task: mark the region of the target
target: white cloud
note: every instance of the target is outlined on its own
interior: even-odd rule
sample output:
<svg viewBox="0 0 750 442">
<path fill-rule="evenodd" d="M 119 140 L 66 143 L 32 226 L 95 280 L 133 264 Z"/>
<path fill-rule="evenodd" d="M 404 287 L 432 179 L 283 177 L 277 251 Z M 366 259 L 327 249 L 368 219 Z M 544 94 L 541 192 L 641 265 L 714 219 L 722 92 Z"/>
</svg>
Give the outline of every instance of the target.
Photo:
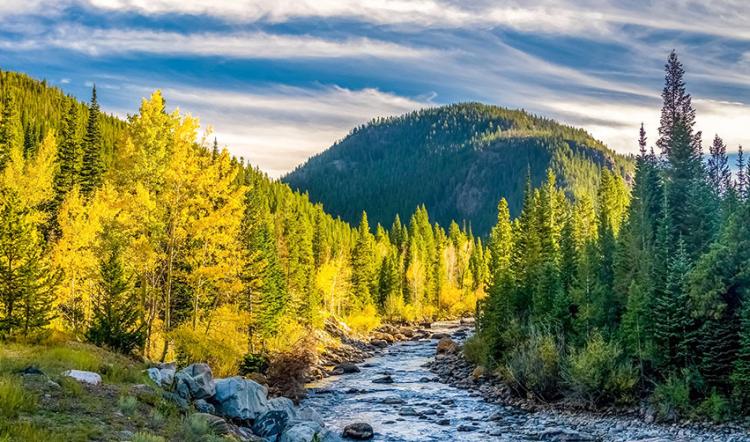
<svg viewBox="0 0 750 442">
<path fill-rule="evenodd" d="M 227 146 L 234 155 L 242 156 L 271 175 L 277 177 L 291 170 L 306 158 L 327 148 L 336 140 L 344 137 L 354 127 L 379 116 L 397 115 L 431 105 L 429 99 L 409 98 L 373 89 L 352 90 L 333 86 L 315 89 L 280 86 L 262 90 L 246 91 L 233 91 L 187 88 L 177 86 L 162 89 L 167 102 L 200 117 L 202 123 L 212 126 L 220 143 Z M 148 89 L 140 88 L 134 91 L 143 95 L 149 93 Z"/>
<path fill-rule="evenodd" d="M 193 33 L 187 34 L 137 29 L 100 29 L 77 26 L 62 26 L 42 35 L 29 35 L 21 40 L 0 40 L 0 48 L 23 51 L 51 47 L 71 50 L 95 56 L 129 53 L 180 54 L 203 56 L 219 56 L 243 58 L 277 59 L 288 58 L 336 58 L 366 56 L 389 58 L 400 58 L 423 57 L 429 55 L 430 51 L 362 37 L 354 37 L 341 40 L 328 40 L 306 35 L 288 35 L 259 32 L 212 33 Z"/>
</svg>

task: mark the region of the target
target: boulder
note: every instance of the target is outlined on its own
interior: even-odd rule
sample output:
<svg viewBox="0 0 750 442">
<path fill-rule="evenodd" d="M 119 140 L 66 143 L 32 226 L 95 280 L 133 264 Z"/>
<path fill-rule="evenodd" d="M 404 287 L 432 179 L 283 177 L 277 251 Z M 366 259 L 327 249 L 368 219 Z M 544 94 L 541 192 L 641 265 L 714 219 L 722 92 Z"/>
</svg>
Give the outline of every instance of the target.
<svg viewBox="0 0 750 442">
<path fill-rule="evenodd" d="M 287 427 L 279 439 L 279 442 L 309 442 L 325 440 L 330 440 L 322 437 L 326 432 L 322 426 L 315 422 L 309 421 L 301 421 Z"/>
<path fill-rule="evenodd" d="M 188 401 L 177 394 L 172 392 L 163 392 L 162 397 L 166 400 L 176 405 L 180 410 L 185 411 L 190 407 Z"/>
<path fill-rule="evenodd" d="M 263 386 L 251 380 L 244 379 L 241 377 L 238 376 L 229 378 L 216 380 L 215 384 L 216 390 L 213 400 L 217 405 L 217 412 L 226 417 L 234 419 L 247 420 L 252 420 L 256 419 L 269 410 L 269 406 L 267 398 L 267 389 Z"/>
<path fill-rule="evenodd" d="M 361 371 L 359 367 L 355 364 L 351 363 L 343 363 L 338 365 L 332 370 L 331 375 L 337 375 L 350 374 L 357 373 Z"/>
<path fill-rule="evenodd" d="M 213 414 L 217 413 L 214 406 L 203 399 L 199 399 L 194 402 L 194 406 L 196 410 L 197 411 L 201 413 Z"/>
<path fill-rule="evenodd" d="M 325 427 L 324 421 L 322 417 L 314 408 L 307 406 L 300 408 L 297 412 L 297 419 L 301 421 L 310 421 L 314 422 L 318 424 L 322 427 Z"/>
<path fill-rule="evenodd" d="M 284 397 L 277 397 L 268 400 L 267 408 L 270 410 L 280 411 L 286 413 L 289 419 L 297 419 L 297 410 L 294 405 L 294 403 L 291 399 Z"/>
<path fill-rule="evenodd" d="M 373 438 L 374 432 L 372 426 L 366 423 L 352 423 L 354 424 L 347 425 L 344 429 L 342 435 L 345 438 L 353 439 L 358 440 L 368 440 Z"/>
<path fill-rule="evenodd" d="M 386 340 L 378 339 L 372 339 L 370 342 L 371 345 L 378 348 L 384 348 L 388 347 L 388 342 L 384 341 Z"/>
<path fill-rule="evenodd" d="M 174 379 L 177 393 L 186 400 L 195 399 L 205 399 L 214 396 L 216 389 L 211 370 L 207 364 L 201 363 L 192 364 L 176 373 Z"/>
<path fill-rule="evenodd" d="M 438 343 L 437 348 L 437 354 L 451 354 L 457 352 L 458 346 L 451 338 L 447 337 L 442 337 Z"/>
<path fill-rule="evenodd" d="M 450 335 L 446 333 L 433 333 L 430 337 L 430 339 L 434 339 L 441 340 L 444 338 L 450 338 Z"/>
<path fill-rule="evenodd" d="M 72 370 L 68 370 L 64 372 L 61 375 L 72 378 L 80 382 L 92 385 L 98 385 L 102 383 L 102 377 L 97 373 L 88 371 Z"/>
<path fill-rule="evenodd" d="M 165 388 L 170 387 L 173 383 L 176 372 L 176 368 L 174 363 L 167 364 L 160 364 L 147 370 L 147 373 L 150 379 L 159 386 Z"/>
<path fill-rule="evenodd" d="M 289 420 L 289 416 L 285 411 L 279 410 L 271 410 L 266 412 L 257 419 L 255 421 L 252 427 L 252 430 L 254 434 L 264 438 L 268 438 L 276 436 L 282 433 Z"/>
<path fill-rule="evenodd" d="M 390 375 L 386 375 L 381 377 L 373 379 L 371 383 L 384 384 L 390 384 L 395 383 L 393 379 Z"/>
</svg>

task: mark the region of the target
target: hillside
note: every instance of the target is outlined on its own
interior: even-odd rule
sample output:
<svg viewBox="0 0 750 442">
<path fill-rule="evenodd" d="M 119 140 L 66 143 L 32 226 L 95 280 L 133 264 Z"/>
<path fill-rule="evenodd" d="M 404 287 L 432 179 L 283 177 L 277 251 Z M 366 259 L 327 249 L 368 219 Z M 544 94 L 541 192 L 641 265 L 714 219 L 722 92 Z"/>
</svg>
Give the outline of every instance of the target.
<svg viewBox="0 0 750 442">
<path fill-rule="evenodd" d="M 412 212 L 417 205 L 424 203 L 434 219 L 444 226 L 452 220 L 467 220 L 477 233 L 485 234 L 495 222 L 497 201 L 502 197 L 507 197 L 512 216 L 519 213 L 528 170 L 534 187 L 541 183 L 549 166 L 556 172 L 560 184 L 569 196 L 594 195 L 602 166 L 629 176 L 632 169 L 632 160 L 616 154 L 582 130 L 570 127 L 520 111 L 474 103 L 467 103 L 422 110 L 398 117 L 374 120 L 367 125 L 354 129 L 349 135 L 283 178 L 292 187 L 309 193 L 311 200 L 324 203 L 326 210 L 354 223 L 365 209 L 372 223 L 390 224 L 396 214 L 403 218 Z"/>
</svg>

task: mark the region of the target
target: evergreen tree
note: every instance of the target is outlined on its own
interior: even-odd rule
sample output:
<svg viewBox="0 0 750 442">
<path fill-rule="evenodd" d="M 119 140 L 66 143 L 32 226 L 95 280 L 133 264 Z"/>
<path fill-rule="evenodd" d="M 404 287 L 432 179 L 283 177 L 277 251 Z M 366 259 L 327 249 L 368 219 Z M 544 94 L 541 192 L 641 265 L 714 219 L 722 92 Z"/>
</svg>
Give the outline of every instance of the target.
<svg viewBox="0 0 750 442">
<path fill-rule="evenodd" d="M 692 106 L 691 97 L 686 91 L 684 76 L 685 72 L 682 63 L 678 60 L 677 53 L 673 50 L 670 54 L 665 65 L 665 85 L 662 92 L 663 105 L 661 113 L 659 130 L 659 138 L 656 143 L 661 149 L 663 155 L 670 156 L 675 141 L 675 127 L 679 121 L 683 125 L 683 129 L 687 130 L 690 137 L 688 144 L 692 149 L 700 139 L 700 133 L 693 135 L 692 130 L 695 120 L 695 111 Z M 685 136 L 681 133 L 680 137 Z"/>
<path fill-rule="evenodd" d="M 94 190 L 100 186 L 104 169 L 104 164 L 102 156 L 102 144 L 100 124 L 100 114 L 95 85 L 92 90 L 92 94 L 86 130 L 82 145 L 82 162 L 80 174 L 81 190 L 85 196 L 90 196 Z"/>
<path fill-rule="evenodd" d="M 746 169 L 746 164 L 744 158 L 744 154 L 742 144 L 738 148 L 736 164 L 737 171 L 736 174 L 736 190 L 738 195 L 741 199 L 745 199 L 747 195 L 748 191 L 748 179 Z"/>
<path fill-rule="evenodd" d="M 360 307 L 373 303 L 373 294 L 371 290 L 375 276 L 375 258 L 373 242 L 374 242 L 368 223 L 367 214 L 363 211 L 358 230 L 357 241 L 352 254 L 352 286 L 353 296 Z"/>
<path fill-rule="evenodd" d="M 733 397 L 743 413 L 750 413 L 750 298 L 746 297 L 743 301 L 741 313 L 741 327 L 739 333 L 739 349 L 731 375 L 731 379 L 733 391 Z"/>
<path fill-rule="evenodd" d="M 5 189 L 0 192 L 0 258 L 0 333 L 5 334 L 21 333 L 25 335 L 46 326 L 53 317 L 52 310 L 52 302 L 55 288 L 59 280 L 59 273 L 51 268 L 42 253 L 43 247 L 40 235 L 33 222 L 33 214 L 23 204 L 17 195 L 12 191 Z"/>
<path fill-rule="evenodd" d="M 53 215 L 56 215 L 57 211 L 68 193 L 75 186 L 78 181 L 79 166 L 81 159 L 80 147 L 76 138 L 77 118 L 77 104 L 71 99 L 64 121 L 64 125 L 62 133 L 62 139 L 57 151 L 57 161 L 58 167 L 55 174 L 53 184 L 54 191 L 53 208 Z"/>
<path fill-rule="evenodd" d="M 128 277 L 126 277 L 122 262 L 121 246 L 118 239 L 113 238 L 105 238 L 106 249 L 105 256 L 100 262 L 99 268 L 100 276 L 93 299 L 92 318 L 86 336 L 89 341 L 100 346 L 104 346 L 125 354 L 130 354 L 144 345 L 146 336 L 142 312 L 139 307 L 137 296 Z M 119 232 L 118 226 L 111 226 L 106 232 Z"/>
<path fill-rule="evenodd" d="M 693 337 L 692 321 L 690 311 L 690 300 L 687 283 L 687 278 L 690 271 L 690 262 L 686 251 L 684 241 L 679 239 L 675 254 L 670 261 L 667 271 L 667 277 L 665 290 L 657 294 L 654 307 L 654 331 L 657 347 L 657 354 L 661 358 L 662 366 L 667 369 L 685 368 L 690 365 L 692 358 L 691 353 Z"/>
<path fill-rule="evenodd" d="M 0 114 L 0 172 L 10 160 L 12 153 L 17 150 L 22 151 L 24 143 L 24 134 L 19 115 L 14 94 L 6 91 L 2 98 L 2 111 Z"/>
<path fill-rule="evenodd" d="M 720 195 L 724 195 L 730 186 L 731 180 L 731 174 L 728 163 L 728 158 L 726 152 L 726 146 L 720 137 L 716 135 L 710 148 L 710 156 L 707 163 L 707 169 L 709 181 L 715 194 Z"/>
</svg>

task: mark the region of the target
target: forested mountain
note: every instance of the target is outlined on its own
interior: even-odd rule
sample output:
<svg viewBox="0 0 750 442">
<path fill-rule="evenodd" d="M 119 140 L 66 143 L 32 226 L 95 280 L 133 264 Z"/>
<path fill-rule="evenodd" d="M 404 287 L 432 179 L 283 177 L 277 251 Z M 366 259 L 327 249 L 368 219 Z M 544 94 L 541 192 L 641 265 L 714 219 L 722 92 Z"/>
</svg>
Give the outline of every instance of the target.
<svg viewBox="0 0 750 442">
<path fill-rule="evenodd" d="M 224 149 L 198 141 L 198 123 L 194 118 L 167 111 L 160 91 L 141 101 L 140 109 L 125 122 L 100 114 L 95 89 L 88 106 L 21 74 L 4 73 L 0 99 L 0 339 L 36 337 L 53 329 L 65 335 L 152 360 L 177 360 L 182 364 L 206 360 L 220 374 L 236 374 L 242 360 L 302 346 L 305 352 L 318 348 L 312 338 L 328 319 L 345 322 L 356 330 L 367 331 L 378 325 L 381 318 L 396 321 L 420 321 L 472 313 L 477 299 L 483 295 L 487 264 L 482 241 L 453 222 L 447 230 L 431 222 L 425 207 L 418 207 L 405 224 L 397 216 L 389 229 L 369 225 L 365 212 L 359 215 L 357 228 L 327 214 L 320 205 L 231 156 Z M 23 134 L 44 131 L 42 138 Z"/>
<path fill-rule="evenodd" d="M 632 161 L 616 154 L 582 130 L 573 128 L 521 111 L 474 103 L 467 103 L 422 110 L 398 117 L 377 119 L 352 131 L 348 136 L 295 170 L 282 179 L 293 187 L 308 192 L 312 200 L 322 202 L 329 211 L 351 222 L 356 221 L 361 211 L 366 210 L 372 222 L 387 225 L 395 215 L 406 216 L 418 205 L 424 204 L 437 221 L 444 225 L 453 220 L 470 222 L 475 233 L 485 235 L 495 222 L 497 200 L 506 198 L 512 217 L 520 213 L 528 174 L 534 188 L 544 180 L 547 169 L 551 168 L 557 176 L 558 183 L 568 196 L 585 196 L 594 197 L 602 168 L 613 170 L 620 175 L 629 176 L 632 171 Z"/>
</svg>

